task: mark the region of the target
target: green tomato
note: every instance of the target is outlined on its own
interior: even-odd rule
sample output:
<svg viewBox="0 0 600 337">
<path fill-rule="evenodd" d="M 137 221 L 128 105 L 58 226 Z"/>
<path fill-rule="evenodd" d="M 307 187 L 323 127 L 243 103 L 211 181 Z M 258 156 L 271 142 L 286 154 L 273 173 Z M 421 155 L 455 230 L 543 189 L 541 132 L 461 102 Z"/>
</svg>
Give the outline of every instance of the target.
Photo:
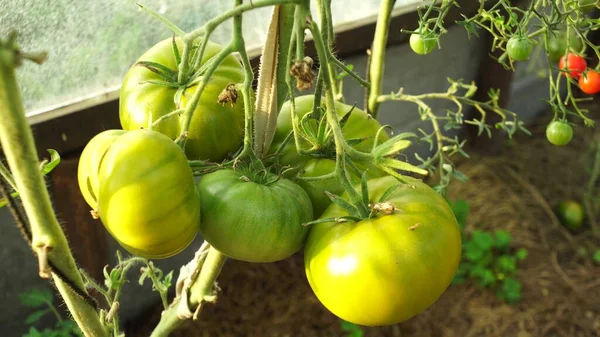
<svg viewBox="0 0 600 337">
<path fill-rule="evenodd" d="M 579 230 L 582 226 L 585 214 L 584 210 L 581 204 L 573 200 L 565 200 L 558 205 L 557 209 L 557 213 L 560 220 L 563 225 L 568 228 L 572 230 Z"/>
<path fill-rule="evenodd" d="M 533 47 L 532 43 L 526 38 L 514 36 L 508 40 L 506 48 L 508 56 L 513 60 L 518 61 L 524 61 L 528 59 L 532 51 Z"/>
<path fill-rule="evenodd" d="M 412 50 L 419 55 L 423 55 L 428 54 L 434 50 L 436 45 L 436 40 L 428 36 L 424 36 L 421 34 L 412 34 L 409 40 L 409 44 Z"/>
<path fill-rule="evenodd" d="M 422 182 L 401 185 L 387 200 L 397 209 L 393 212 L 357 222 L 325 222 L 312 225 L 305 246 L 305 272 L 310 285 L 317 297 L 327 309 L 342 319 L 359 325 L 376 326 L 400 323 L 422 312 L 435 302 L 448 287 L 459 265 L 461 254 L 461 236 L 457 221 L 447 202 L 431 188 Z M 368 181 L 371 203 L 377 202 L 389 188 L 401 184 L 393 177 L 388 176 Z M 321 218 L 335 218 L 349 215 L 344 209 L 334 204 L 327 209 Z"/>
<path fill-rule="evenodd" d="M 565 53 L 567 46 L 567 38 L 566 31 L 558 31 L 553 34 L 548 32 L 548 37 L 547 52 L 550 59 L 555 62 L 558 62 Z M 583 46 L 583 42 L 575 32 L 571 31 L 571 37 L 569 41 L 569 50 L 573 52 L 579 52 Z"/>
<path fill-rule="evenodd" d="M 279 160 L 280 164 L 296 168 L 288 172 L 287 177 L 292 177 L 301 172 L 304 177 L 315 177 L 325 175 L 335 171 L 335 159 L 334 148 L 323 148 L 323 152 L 313 155 L 298 155 L 294 141 L 290 141 L 283 150 Z M 341 131 L 347 140 L 358 139 L 366 139 L 352 147 L 365 152 L 370 152 L 375 141 L 375 136 L 382 126 L 377 120 L 358 108 L 337 102 L 336 111 L 340 117 L 344 116 L 352 109 L 352 113 Z M 312 203 L 315 217 L 319 216 L 332 202 L 324 191 L 340 195 L 344 190 L 338 178 L 334 177 L 329 179 L 314 181 L 308 181 L 300 179 L 295 181 L 308 193 Z M 278 117 L 277 126 L 270 152 L 273 154 L 292 130 L 291 105 L 289 101 L 284 103 Z M 295 98 L 295 110 L 297 117 L 301 118 L 313 110 L 314 95 L 306 95 Z M 368 169 L 367 175 L 373 178 L 385 175 L 382 171 L 370 164 L 355 163 L 362 170 Z M 390 138 L 386 132 L 381 132 L 378 139 L 378 145 Z M 360 181 L 360 175 L 354 174 L 350 176 L 354 183 Z"/>
<path fill-rule="evenodd" d="M 186 153 L 189 159 L 220 161 L 230 153 L 237 151 L 242 144 L 244 123 L 243 98 L 240 91 L 238 101 L 234 106 L 218 103 L 218 96 L 228 85 L 242 82 L 245 78 L 241 63 L 231 54 L 219 66 L 213 74 L 203 92 L 190 124 L 186 147 Z M 151 83 L 149 81 L 166 81 L 156 73 L 143 66 L 133 65 L 125 76 L 120 93 L 120 121 L 124 130 L 147 128 L 151 123 L 177 109 L 175 99 L 179 87 L 174 87 Z M 142 61 L 158 63 L 176 73 L 177 65 L 173 50 L 172 39 L 166 39 L 149 49 L 136 63 Z M 160 123 L 152 129 L 175 139 L 180 136 L 185 118 L 181 116 L 175 116 Z M 191 83 L 181 86 L 185 89 L 180 101 L 180 108 L 185 108 L 198 86 Z M 203 56 L 202 63 L 204 64 L 222 49 L 219 45 L 209 42 Z M 182 50 L 182 40 L 177 39 L 178 50 Z M 170 83 L 177 86 L 177 83 Z"/>
<path fill-rule="evenodd" d="M 547 127 L 546 131 L 546 135 L 549 142 L 555 145 L 559 146 L 563 146 L 569 144 L 573 137 L 573 130 L 571 126 L 567 123 L 563 121 L 552 121 Z"/>
<path fill-rule="evenodd" d="M 312 207 L 307 194 L 296 184 L 289 180 L 271 175 L 254 177 L 254 182 L 251 174 L 246 175 L 242 172 L 225 169 L 202 176 L 197 185 L 201 196 L 203 217 L 200 230 L 205 240 L 222 253 L 234 259 L 250 262 L 272 262 L 284 259 L 296 253 L 304 243 L 308 230 L 303 224 L 312 220 Z"/>
<path fill-rule="evenodd" d="M 183 152 L 171 139 L 157 132 L 146 130 L 123 131 L 119 130 L 108 130 L 94 137 L 84 149 L 78 168 L 78 177 L 80 190 L 111 235 L 130 253 L 147 258 L 165 258 L 175 255 L 190 244 L 199 231 L 200 217 L 200 196 L 195 187 L 193 174 Z"/>
</svg>

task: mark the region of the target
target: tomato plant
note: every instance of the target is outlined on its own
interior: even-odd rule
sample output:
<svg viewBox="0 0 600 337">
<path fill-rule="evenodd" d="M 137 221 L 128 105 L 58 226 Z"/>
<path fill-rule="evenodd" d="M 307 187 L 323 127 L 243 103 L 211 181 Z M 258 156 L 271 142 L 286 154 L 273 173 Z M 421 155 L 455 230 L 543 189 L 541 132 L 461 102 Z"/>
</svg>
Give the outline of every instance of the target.
<svg viewBox="0 0 600 337">
<path fill-rule="evenodd" d="M 198 184 L 202 202 L 202 211 L 203 217 L 200 229 L 202 235 L 210 244 L 224 254 L 234 259 L 251 262 L 272 262 L 287 258 L 299 250 L 306 237 L 308 230 L 303 224 L 312 219 L 312 207 L 307 194 L 297 185 L 291 181 L 270 174 L 265 176 L 259 174 L 245 173 L 240 170 L 221 170 L 202 176 Z"/>
<path fill-rule="evenodd" d="M 174 139 L 181 135 L 184 125 L 183 111 L 166 119 L 171 112 L 184 109 L 197 88 L 198 80 L 191 77 L 188 83 L 177 83 L 178 61 L 171 38 L 156 44 L 143 54 L 130 69 L 123 80 L 120 96 L 119 110 L 121 125 L 126 131 L 149 127 Z M 202 159 L 220 162 L 227 154 L 237 151 L 242 143 L 244 121 L 243 96 L 239 95 L 238 102 L 234 104 L 221 104 L 218 99 L 220 93 L 230 85 L 242 82 L 245 76 L 240 62 L 231 54 L 223 60 L 211 77 L 200 97 L 200 103 L 195 109 L 188 132 L 186 148 L 186 154 L 191 159 Z M 220 51 L 221 47 L 216 43 L 208 42 L 202 61 L 206 63 Z M 176 39 L 177 50 L 181 53 L 182 45 L 181 39 Z M 165 119 L 152 126 L 160 117 Z"/>
<path fill-rule="evenodd" d="M 580 38 L 572 30 L 569 36 L 565 30 L 559 30 L 550 32 L 548 38 L 548 43 L 546 47 L 546 51 L 548 54 L 551 61 L 558 62 L 565 53 L 567 48 L 567 42 L 569 45 L 569 51 L 575 52 L 579 52 L 583 47 L 583 43 Z"/>
<path fill-rule="evenodd" d="M 565 77 L 568 73 L 572 78 L 578 79 L 581 75 L 587 68 L 587 63 L 585 59 L 581 56 L 573 53 L 569 53 L 566 55 L 561 57 L 558 67 L 562 71 Z"/>
<path fill-rule="evenodd" d="M 571 126 L 567 122 L 561 121 L 553 121 L 546 127 L 546 136 L 550 143 L 559 146 L 567 145 L 572 140 L 573 136 L 573 130 Z"/>
<path fill-rule="evenodd" d="M 526 38 L 522 37 L 515 36 L 510 38 L 508 42 L 506 47 L 508 56 L 513 60 L 518 61 L 524 61 L 528 59 L 532 51 L 533 47 L 532 43 Z"/>
<path fill-rule="evenodd" d="M 164 258 L 174 255 L 188 246 L 197 234 L 200 223 L 200 199 L 198 191 L 195 189 L 193 176 L 184 154 L 176 144 L 166 136 L 154 131 L 144 130 L 125 131 L 119 130 L 108 130 L 95 136 L 84 149 L 78 168 L 79 187 L 86 200 L 110 233 L 127 251 L 140 256 L 151 258 Z"/>
<path fill-rule="evenodd" d="M 587 94 L 592 95 L 596 94 L 600 92 L 600 73 L 594 70 L 590 69 L 579 78 L 579 86 L 582 91 Z"/>
<path fill-rule="evenodd" d="M 434 50 L 436 45 L 436 39 L 429 36 L 429 34 L 426 30 L 421 33 L 416 33 L 411 35 L 409 40 L 409 44 L 412 50 L 417 54 L 424 55 L 428 54 Z"/>
<path fill-rule="evenodd" d="M 562 224 L 566 227 L 571 230 L 577 230 L 581 228 L 583 224 L 585 213 L 583 206 L 578 202 L 574 200 L 565 200 L 560 202 L 556 209 L 559 218 Z"/>
<path fill-rule="evenodd" d="M 305 268 L 308 281 L 319 300 L 332 312 L 344 320 L 357 324 L 369 326 L 395 324 L 406 320 L 421 312 L 435 302 L 450 284 L 459 264 L 461 252 L 461 238 L 457 221 L 447 202 L 426 184 L 419 182 L 401 184 L 390 176 L 369 180 L 368 189 L 371 203 L 383 203 L 382 206 L 396 208 L 389 214 L 383 214 L 356 222 L 326 222 L 313 224 L 306 242 L 305 251 Z M 321 218 L 339 218 L 349 215 L 342 207 L 334 204 L 327 209 Z"/>
<path fill-rule="evenodd" d="M 311 139 L 312 143 L 302 139 L 302 145 L 311 147 L 310 151 L 302 154 L 298 153 L 294 140 L 290 140 L 283 148 L 278 160 L 281 165 L 289 166 L 295 169 L 288 172 L 290 178 L 299 173 L 302 177 L 317 177 L 332 173 L 335 169 L 335 152 L 333 140 L 330 136 L 319 139 Z M 382 127 L 378 121 L 370 117 L 361 109 L 338 102 L 335 109 L 342 119 L 347 118 L 342 128 L 342 132 L 348 141 L 355 141 L 353 147 L 363 151 L 370 151 L 374 144 L 377 133 Z M 297 183 L 307 192 L 311 200 L 315 216 L 319 216 L 331 202 L 325 191 L 335 194 L 340 194 L 345 190 L 336 176 L 327 179 L 311 180 L 296 179 Z M 293 129 L 292 122 L 291 105 L 289 101 L 283 105 L 278 117 L 277 127 L 271 148 L 272 153 L 276 152 Z M 315 127 L 313 134 L 319 133 L 317 129 L 320 119 L 303 119 L 320 112 L 314 110 L 313 104 L 314 100 L 314 95 L 305 95 L 295 98 L 295 112 L 297 117 L 305 120 L 307 128 Z M 363 170 L 368 169 L 369 177 L 379 177 L 385 174 L 372 165 L 357 162 L 356 166 Z M 386 132 L 382 130 L 377 139 L 380 144 L 390 138 Z M 351 176 L 354 182 L 358 182 L 360 176 L 350 170 Z"/>
</svg>

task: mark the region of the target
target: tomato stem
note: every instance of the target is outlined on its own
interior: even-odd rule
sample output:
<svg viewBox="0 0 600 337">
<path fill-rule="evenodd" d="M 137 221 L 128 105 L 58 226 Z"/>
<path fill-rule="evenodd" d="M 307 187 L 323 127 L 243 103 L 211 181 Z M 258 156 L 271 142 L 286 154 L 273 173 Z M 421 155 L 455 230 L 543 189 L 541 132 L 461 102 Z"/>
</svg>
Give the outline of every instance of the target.
<svg viewBox="0 0 600 337">
<path fill-rule="evenodd" d="M 9 166 L 12 170 L 15 184 L 17 189 L 20 193 L 24 208 L 31 227 L 32 247 L 40 259 L 41 266 L 46 265 L 53 265 L 58 270 L 48 270 L 44 267 L 40 271 L 40 275 L 45 276 L 51 273 L 57 287 L 77 323 L 86 336 L 108 336 L 108 332 L 102 323 L 94 307 L 83 298 L 73 288 L 87 295 L 83 282 L 70 251 L 67 240 L 54 213 L 46 186 L 39 168 L 37 153 L 32 132 L 24 112 L 24 108 L 15 75 L 15 70 L 20 62 L 21 54 L 15 45 L 0 40 L 0 121 L 0 141 Z M 67 280 L 60 278 L 56 272 L 61 273 Z"/>
<path fill-rule="evenodd" d="M 378 97 L 381 95 L 385 60 L 385 54 L 388 37 L 388 32 L 391 19 L 391 14 L 396 0 L 382 0 L 378 17 L 376 27 L 373 43 L 371 50 L 371 58 L 369 68 L 369 76 L 370 88 L 368 92 L 367 112 L 373 116 L 373 118 L 377 118 L 379 105 Z"/>
<path fill-rule="evenodd" d="M 349 147 L 343 135 L 335 108 L 335 102 L 331 78 L 327 67 L 328 61 L 328 55 L 326 51 L 326 47 L 321 37 L 320 30 L 316 23 L 311 18 L 309 26 L 314 39 L 315 46 L 321 65 L 319 71 L 323 73 L 324 86 L 326 97 L 326 118 L 332 130 L 334 138 L 336 153 L 336 171 L 341 182 L 349 196 L 351 201 L 357 208 L 361 217 L 366 219 L 369 215 L 368 205 L 365 205 L 362 201 L 361 195 L 355 190 L 350 181 L 348 173 L 345 166 L 345 150 Z"/>
</svg>

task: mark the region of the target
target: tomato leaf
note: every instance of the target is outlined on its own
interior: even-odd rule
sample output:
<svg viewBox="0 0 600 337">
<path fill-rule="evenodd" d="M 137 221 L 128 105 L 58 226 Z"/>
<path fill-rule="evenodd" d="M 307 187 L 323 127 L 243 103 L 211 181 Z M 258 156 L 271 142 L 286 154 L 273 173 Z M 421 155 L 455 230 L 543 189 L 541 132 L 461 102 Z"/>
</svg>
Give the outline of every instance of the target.
<svg viewBox="0 0 600 337">
<path fill-rule="evenodd" d="M 174 34 L 172 38 L 172 43 L 173 53 L 176 61 L 176 65 L 179 66 L 181 62 L 181 56 L 176 41 L 176 37 Z"/>
<path fill-rule="evenodd" d="M 61 159 L 59 153 L 56 151 L 52 149 L 48 149 L 46 150 L 50 153 L 51 157 L 49 162 L 43 164 L 41 170 L 42 174 L 45 175 L 49 173 L 59 164 Z"/>
<path fill-rule="evenodd" d="M 420 168 L 409 163 L 394 159 L 386 158 L 381 158 L 378 160 L 376 160 L 376 165 L 381 168 L 394 169 L 415 173 L 423 175 L 427 175 L 428 171 Z"/>
<path fill-rule="evenodd" d="M 599 249 L 597 250 L 596 250 L 593 256 L 593 260 L 597 263 L 600 264 L 600 249 Z"/>
<path fill-rule="evenodd" d="M 506 277 L 503 282 L 501 286 L 498 291 L 498 297 L 504 300 L 509 303 L 514 303 L 518 302 L 521 298 L 521 292 L 522 286 L 521 282 L 517 279 L 512 277 Z"/>
<path fill-rule="evenodd" d="M 452 210 L 462 231 L 466 225 L 467 221 L 467 217 L 469 213 L 470 209 L 468 202 L 464 200 L 458 200 L 450 204 Z"/>
<path fill-rule="evenodd" d="M 8 204 L 8 200 L 5 198 L 0 198 L 0 209 Z M 12 192 L 11 195 L 12 198 L 17 198 L 19 195 L 19 193 L 17 192 Z"/>
<path fill-rule="evenodd" d="M 495 247 L 501 250 L 504 250 L 508 248 L 511 242 L 511 236 L 509 232 L 504 230 L 497 230 L 494 232 L 495 238 Z"/>
<path fill-rule="evenodd" d="M 368 181 L 367 171 L 365 171 L 362 176 L 361 179 L 361 190 L 362 200 L 364 205 L 368 205 L 369 203 L 369 196 L 367 180 Z"/>
<path fill-rule="evenodd" d="M 377 202 L 381 203 L 382 202 L 386 202 L 404 185 L 399 183 L 388 188 L 382 195 Z"/>
<path fill-rule="evenodd" d="M 27 317 L 25 320 L 25 324 L 29 325 L 33 324 L 37 322 L 45 315 L 50 312 L 50 309 L 46 309 L 44 310 L 36 311 L 29 315 Z"/>
<path fill-rule="evenodd" d="M 515 255 L 518 260 L 523 260 L 527 258 L 528 254 L 528 253 L 527 249 L 523 248 L 521 248 L 517 250 L 516 255 Z"/>
<path fill-rule="evenodd" d="M 165 66 L 159 63 L 148 61 L 139 61 L 134 65 L 143 67 L 156 74 L 164 80 L 168 82 L 176 82 L 177 78 L 177 72 L 172 70 Z"/>
<path fill-rule="evenodd" d="M 503 255 L 499 257 L 498 257 L 496 261 L 496 268 L 499 272 L 507 274 L 510 274 L 516 271 L 517 265 L 516 258 L 512 256 L 508 255 Z"/>
<path fill-rule="evenodd" d="M 19 294 L 19 299 L 22 304 L 27 307 L 34 308 L 39 308 L 45 305 L 47 305 L 53 302 L 53 296 L 50 290 L 43 288 L 45 289 L 32 289 L 31 291 Z"/>
<path fill-rule="evenodd" d="M 39 330 L 38 330 L 34 327 L 30 327 L 30 330 L 22 337 L 44 337 Z"/>
<path fill-rule="evenodd" d="M 494 244 L 495 241 L 491 233 L 477 230 L 473 232 L 471 238 L 471 242 L 482 250 L 487 251 L 485 250 L 490 250 Z"/>
</svg>

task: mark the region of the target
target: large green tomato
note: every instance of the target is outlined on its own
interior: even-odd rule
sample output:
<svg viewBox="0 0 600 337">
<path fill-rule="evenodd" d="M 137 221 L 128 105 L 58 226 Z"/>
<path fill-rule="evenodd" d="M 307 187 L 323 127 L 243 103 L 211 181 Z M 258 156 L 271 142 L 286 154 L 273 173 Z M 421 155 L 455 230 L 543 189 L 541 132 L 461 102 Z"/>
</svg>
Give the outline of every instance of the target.
<svg viewBox="0 0 600 337">
<path fill-rule="evenodd" d="M 241 63 L 231 54 L 221 64 L 213 74 L 205 88 L 192 118 L 186 145 L 186 153 L 189 158 L 216 161 L 220 161 L 228 154 L 237 151 L 242 143 L 244 122 L 243 99 L 240 92 L 238 101 L 234 106 L 218 103 L 218 96 L 228 85 L 242 82 L 245 78 Z M 131 68 L 124 78 L 120 94 L 120 119 L 123 129 L 130 130 L 145 128 L 152 122 L 176 109 L 175 98 L 178 88 L 158 84 L 148 83 L 148 81 L 165 81 L 159 75 L 143 66 L 136 65 Z M 178 70 L 171 39 L 166 39 L 151 48 L 137 60 L 158 63 L 174 71 Z M 180 115 L 165 120 L 153 129 L 175 139 L 181 134 L 184 117 Z M 194 83 L 186 86 L 179 107 L 184 108 L 198 87 Z M 221 50 L 219 45 L 209 42 L 204 53 L 202 63 L 207 61 Z M 181 52 L 183 43 L 178 38 L 177 43 Z"/>
<path fill-rule="evenodd" d="M 305 270 L 307 278 L 314 292 L 323 305 L 340 318 L 359 325 L 372 326 L 395 324 L 406 320 L 423 311 L 435 302 L 448 287 L 458 267 L 461 254 L 461 237 L 456 218 L 445 200 L 426 184 L 417 182 L 400 186 L 387 201 L 397 208 L 392 214 L 378 216 L 358 222 L 335 223 L 329 222 L 312 225 L 305 246 Z M 400 184 L 395 178 L 388 176 L 368 181 L 371 203 L 377 202 L 390 187 Z M 344 209 L 334 204 L 327 209 L 321 218 L 334 218 L 348 215 Z"/>
<path fill-rule="evenodd" d="M 297 185 L 290 180 L 273 176 L 255 178 L 256 182 L 251 180 L 252 174 L 246 175 L 242 172 L 226 169 L 203 175 L 197 185 L 201 195 L 203 217 L 200 230 L 205 240 L 222 253 L 234 259 L 250 262 L 273 262 L 287 258 L 299 250 L 305 240 L 308 230 L 303 224 L 312 220 L 312 207 L 307 194 Z M 270 182 L 260 182 L 261 178 Z"/>
<path fill-rule="evenodd" d="M 280 164 L 297 168 L 289 172 L 289 176 L 302 171 L 304 177 L 314 177 L 332 173 L 335 169 L 334 148 L 324 148 L 322 153 L 315 153 L 315 155 L 299 155 L 292 140 L 284 149 L 279 159 Z M 371 151 L 377 132 L 382 126 L 376 119 L 372 118 L 365 112 L 355 107 L 347 122 L 341 130 L 347 140 L 358 139 L 366 139 L 362 142 L 354 145 L 355 149 L 367 152 Z M 298 184 L 308 193 L 312 203 L 315 217 L 319 216 L 331 202 L 324 191 L 340 195 L 344 190 L 337 177 L 323 180 L 315 181 L 297 180 Z M 271 148 L 271 152 L 275 152 L 292 129 L 291 105 L 289 101 L 284 103 L 278 117 L 276 133 Z M 296 115 L 300 118 L 313 110 L 314 95 L 305 95 L 295 98 Z M 360 170 L 368 169 L 368 176 L 372 178 L 381 177 L 384 173 L 372 165 L 356 163 Z M 345 116 L 353 107 L 336 101 L 336 111 L 340 117 Z M 381 132 L 378 141 L 379 145 L 390 138 L 386 132 Z M 353 182 L 359 182 L 360 176 L 355 174 L 351 176 Z"/>
<path fill-rule="evenodd" d="M 193 175 L 183 151 L 169 138 L 157 132 L 146 130 L 123 131 L 119 130 L 109 130 L 99 134 L 91 140 L 82 153 L 78 169 L 79 187 L 84 197 L 113 237 L 130 253 L 147 258 L 165 258 L 176 254 L 188 246 L 199 232 L 200 216 L 200 197 L 194 183 Z"/>
</svg>

